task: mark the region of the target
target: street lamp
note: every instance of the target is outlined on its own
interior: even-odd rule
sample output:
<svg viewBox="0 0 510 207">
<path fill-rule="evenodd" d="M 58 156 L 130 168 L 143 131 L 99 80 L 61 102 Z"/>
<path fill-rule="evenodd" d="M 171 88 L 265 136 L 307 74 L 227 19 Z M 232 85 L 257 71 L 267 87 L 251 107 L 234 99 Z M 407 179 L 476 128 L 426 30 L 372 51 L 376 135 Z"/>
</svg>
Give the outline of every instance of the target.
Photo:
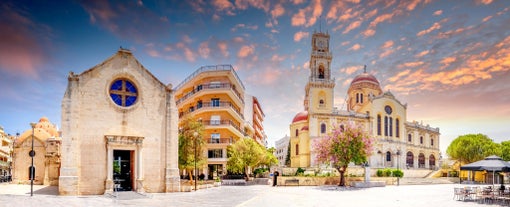
<svg viewBox="0 0 510 207">
<path fill-rule="evenodd" d="M 31 158 L 30 176 L 31 184 L 31 196 L 33 196 L 33 181 L 35 176 L 34 159 L 35 154 L 34 147 L 34 131 L 36 124 L 36 123 L 31 122 L 33 123 L 30 123 L 32 130 L 32 134 L 31 151 L 30 150 L 29 154 Z"/>
<path fill-rule="evenodd" d="M 197 179 L 198 175 L 197 166 L 197 144 L 198 132 L 194 132 L 193 134 L 194 140 L 194 161 L 195 167 L 194 165 L 195 169 L 195 191 L 197 191 Z"/>
<path fill-rule="evenodd" d="M 396 152 L 397 156 L 397 170 L 400 171 L 399 167 L 400 159 L 400 150 L 397 150 L 397 154 Z M 399 181 L 400 175 L 398 175 L 397 178 L 397 186 L 399 186 Z"/>
</svg>

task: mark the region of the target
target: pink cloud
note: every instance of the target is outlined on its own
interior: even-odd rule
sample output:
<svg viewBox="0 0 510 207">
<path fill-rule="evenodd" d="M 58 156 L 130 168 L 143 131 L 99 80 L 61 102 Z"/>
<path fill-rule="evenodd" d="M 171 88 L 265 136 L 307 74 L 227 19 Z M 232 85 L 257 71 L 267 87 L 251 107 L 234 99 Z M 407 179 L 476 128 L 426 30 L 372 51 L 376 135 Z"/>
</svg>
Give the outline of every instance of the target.
<svg viewBox="0 0 510 207">
<path fill-rule="evenodd" d="M 34 78 L 38 77 L 37 69 L 46 63 L 48 58 L 45 52 L 44 45 L 40 42 L 44 42 L 44 39 L 40 39 L 41 37 L 46 38 L 51 35 L 50 28 L 44 25 L 40 25 L 35 23 L 16 8 L 6 5 L 0 5 L 0 13 L 2 13 L 0 20 L 0 28 L 2 28 L 0 43 L 0 69 L 6 70 L 9 73 L 29 76 Z"/>
<path fill-rule="evenodd" d="M 360 26 L 362 22 L 360 21 L 355 21 L 350 24 L 349 25 L 342 33 L 345 34 L 351 31 L 352 30 L 357 28 L 360 27 Z"/>
<path fill-rule="evenodd" d="M 285 8 L 280 4 L 276 4 L 272 11 L 271 10 L 271 14 L 272 18 L 277 18 L 281 16 L 285 13 Z"/>
<path fill-rule="evenodd" d="M 438 10 L 434 12 L 433 15 L 435 16 L 439 16 L 444 12 L 442 10 Z"/>
<path fill-rule="evenodd" d="M 363 65 L 359 65 L 357 66 L 352 66 L 344 68 L 343 68 L 339 71 L 343 71 L 341 72 L 348 74 L 346 75 L 350 75 L 364 68 L 364 66 Z"/>
<path fill-rule="evenodd" d="M 229 56 L 228 47 L 227 43 L 223 41 L 221 41 L 217 43 L 217 47 L 219 48 L 220 52 L 223 56 L 223 57 L 227 57 Z"/>
<path fill-rule="evenodd" d="M 492 0 L 476 0 L 477 4 L 483 4 L 487 5 L 492 3 L 494 1 Z"/>
<path fill-rule="evenodd" d="M 230 1 L 226 0 L 213 0 L 211 3 L 215 8 L 221 11 L 226 10 L 233 9 L 234 7 L 234 6 Z"/>
<path fill-rule="evenodd" d="M 428 54 L 429 54 L 430 51 L 429 50 L 425 50 L 419 53 L 414 57 L 418 57 L 416 58 L 421 57 L 422 57 Z"/>
<path fill-rule="evenodd" d="M 208 58 L 210 54 L 211 50 L 209 47 L 209 42 L 204 42 L 200 43 L 198 52 L 201 57 L 204 58 Z"/>
<path fill-rule="evenodd" d="M 437 22 L 435 22 L 432 26 L 427 29 L 421 31 L 417 33 L 417 36 L 422 36 L 431 32 L 435 30 L 437 30 L 441 28 L 441 25 Z"/>
<path fill-rule="evenodd" d="M 385 49 L 393 47 L 394 43 L 392 40 L 389 40 L 385 42 L 381 47 L 383 49 Z"/>
<path fill-rule="evenodd" d="M 253 54 L 255 49 L 254 46 L 255 45 L 246 45 L 242 46 L 239 50 L 237 54 L 237 57 L 242 58 L 244 58 L 248 56 Z"/>
<path fill-rule="evenodd" d="M 309 36 L 309 33 L 308 32 L 304 32 L 300 31 L 294 34 L 294 41 L 297 42 L 302 41 L 300 40 Z"/>
<path fill-rule="evenodd" d="M 310 5 L 304 8 L 299 10 L 298 13 L 294 14 L 291 19 L 291 25 L 294 26 L 302 26 L 309 27 L 315 24 L 317 20 L 317 19 L 322 13 L 323 8 L 320 0 L 313 0 L 310 4 Z M 311 15 L 308 18 L 307 15 Z"/>
<path fill-rule="evenodd" d="M 356 51 L 360 49 L 361 49 L 362 46 L 359 44 L 355 44 L 350 48 L 348 50 Z"/>
</svg>

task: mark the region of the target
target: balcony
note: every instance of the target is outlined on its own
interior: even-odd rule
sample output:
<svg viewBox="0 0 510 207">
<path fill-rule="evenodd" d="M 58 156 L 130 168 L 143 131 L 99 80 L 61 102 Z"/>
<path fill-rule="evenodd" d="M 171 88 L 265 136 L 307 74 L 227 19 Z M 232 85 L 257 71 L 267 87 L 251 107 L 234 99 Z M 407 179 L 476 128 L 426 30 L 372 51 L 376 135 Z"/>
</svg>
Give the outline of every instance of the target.
<svg viewBox="0 0 510 207">
<path fill-rule="evenodd" d="M 244 99 L 239 92 L 235 89 L 234 85 L 233 85 L 229 83 L 208 83 L 210 84 L 205 84 L 196 86 L 193 90 L 189 92 L 182 97 L 177 100 L 176 103 L 178 105 L 189 98 L 200 92 L 204 90 L 205 91 L 221 90 L 226 89 L 231 91 L 239 100 L 243 105 L 244 103 Z"/>
<path fill-rule="evenodd" d="M 191 80 L 200 74 L 204 72 L 215 71 L 229 71 L 233 73 L 236 80 L 240 83 L 242 88 L 245 89 L 244 85 L 243 84 L 232 66 L 233 65 L 214 65 L 212 66 L 203 66 L 198 69 L 192 74 L 188 77 L 176 87 L 175 86 L 174 90 L 178 90 Z"/>
<path fill-rule="evenodd" d="M 207 129 L 208 128 L 216 128 L 221 127 L 232 128 L 234 133 L 238 135 L 238 137 L 242 137 L 246 136 L 246 132 L 243 130 L 241 130 L 240 126 L 234 122 L 230 120 L 201 120 L 202 125 Z"/>
<path fill-rule="evenodd" d="M 196 113 L 200 111 L 207 110 L 212 110 L 225 109 L 230 110 L 232 111 L 234 116 L 239 116 L 237 117 L 244 121 L 244 116 L 239 109 L 235 105 L 230 102 L 201 102 L 203 103 L 198 103 L 191 108 L 189 108 L 187 112 L 183 112 L 179 113 L 179 118 L 181 118 L 181 117 L 192 113 Z"/>
<path fill-rule="evenodd" d="M 221 138 L 217 139 L 211 138 L 207 140 L 207 143 L 210 144 L 232 144 L 234 140 L 232 139 L 234 138 Z"/>
</svg>

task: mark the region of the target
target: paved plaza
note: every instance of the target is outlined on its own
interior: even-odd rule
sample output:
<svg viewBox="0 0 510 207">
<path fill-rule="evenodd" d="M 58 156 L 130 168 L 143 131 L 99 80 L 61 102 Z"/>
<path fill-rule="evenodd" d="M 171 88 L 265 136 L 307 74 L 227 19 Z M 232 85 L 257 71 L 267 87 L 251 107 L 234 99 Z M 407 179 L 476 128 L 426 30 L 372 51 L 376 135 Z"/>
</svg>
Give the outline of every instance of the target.
<svg viewBox="0 0 510 207">
<path fill-rule="evenodd" d="M 37 207 L 50 206 L 166 206 L 192 207 L 211 206 L 241 207 L 290 206 L 378 206 L 405 207 L 410 206 L 414 207 L 465 206 L 488 206 L 490 205 L 453 200 L 453 187 L 462 187 L 466 185 L 454 184 L 428 185 L 408 185 L 367 188 L 340 188 L 336 186 L 323 186 L 275 187 L 258 185 L 248 186 L 223 186 L 200 190 L 196 192 L 165 193 L 154 193 L 142 195 L 133 192 L 119 193 L 116 197 L 107 195 L 89 196 L 57 196 L 57 187 L 34 185 L 34 196 L 30 198 L 30 185 L 0 184 L 0 206 L 14 206 L 18 207 L 31 206 Z"/>
</svg>

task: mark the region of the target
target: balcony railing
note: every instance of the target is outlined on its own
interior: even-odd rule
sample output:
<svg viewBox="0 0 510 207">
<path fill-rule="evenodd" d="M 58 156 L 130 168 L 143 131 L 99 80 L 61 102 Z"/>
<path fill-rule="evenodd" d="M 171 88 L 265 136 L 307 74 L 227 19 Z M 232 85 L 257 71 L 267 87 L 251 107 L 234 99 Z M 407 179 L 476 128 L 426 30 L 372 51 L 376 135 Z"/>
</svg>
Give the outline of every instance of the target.
<svg viewBox="0 0 510 207">
<path fill-rule="evenodd" d="M 241 130 L 241 126 L 230 120 L 201 120 L 202 125 L 207 126 L 228 126 L 226 127 L 230 126 L 234 128 L 239 131 L 239 132 L 245 136 L 246 134 L 247 133 L 243 130 Z"/>
<path fill-rule="evenodd" d="M 184 84 L 188 82 L 199 74 L 203 72 L 212 71 L 231 71 L 234 75 L 236 79 L 241 85 L 241 86 L 244 90 L 245 88 L 243 84 L 232 66 L 233 65 L 215 65 L 211 66 L 203 66 L 198 69 L 193 73 L 189 76 L 182 82 L 176 87 L 175 86 L 174 90 L 177 90 L 181 88 Z"/>
<path fill-rule="evenodd" d="M 244 99 L 239 92 L 235 89 L 234 85 L 233 85 L 229 83 L 208 83 L 210 84 L 205 84 L 196 86 L 193 90 L 189 92 L 179 99 L 176 102 L 177 105 L 189 98 L 200 91 L 205 90 L 213 90 L 224 89 L 228 89 L 232 90 L 232 91 L 240 101 L 244 104 Z"/>
<path fill-rule="evenodd" d="M 207 140 L 207 143 L 210 144 L 232 144 L 233 142 L 233 138 L 221 138 L 217 139 L 213 138 L 211 138 Z"/>
<path fill-rule="evenodd" d="M 312 51 L 312 54 L 310 55 L 317 57 L 323 57 L 330 58 L 332 57 L 332 53 L 330 52 L 326 52 Z"/>
<path fill-rule="evenodd" d="M 230 102 L 205 102 L 201 103 L 198 103 L 192 107 L 187 109 L 189 110 L 186 112 L 180 112 L 179 114 L 179 118 L 180 118 L 185 115 L 204 109 L 211 109 L 228 108 L 232 109 L 234 111 L 244 120 L 244 116 L 239 109 L 235 105 Z"/>
</svg>

